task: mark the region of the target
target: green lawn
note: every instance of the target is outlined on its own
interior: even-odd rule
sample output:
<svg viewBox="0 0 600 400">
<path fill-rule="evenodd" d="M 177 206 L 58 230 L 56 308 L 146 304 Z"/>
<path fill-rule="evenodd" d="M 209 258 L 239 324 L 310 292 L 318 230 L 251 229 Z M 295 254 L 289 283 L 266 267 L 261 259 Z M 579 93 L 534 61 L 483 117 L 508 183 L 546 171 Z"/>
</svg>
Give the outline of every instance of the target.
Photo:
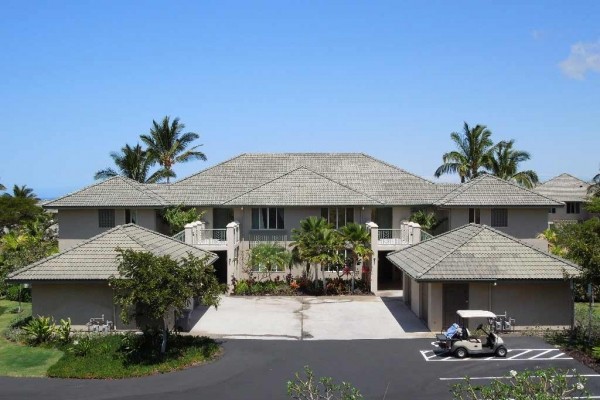
<svg viewBox="0 0 600 400">
<path fill-rule="evenodd" d="M 16 301 L 0 300 L 0 376 L 31 377 L 45 376 L 49 367 L 54 364 L 62 357 L 63 353 L 59 350 L 39 347 L 31 347 L 14 343 L 7 340 L 2 333 L 8 328 L 10 324 L 18 315 L 10 312 L 19 305 Z M 31 314 L 31 303 L 22 303 L 22 314 L 27 315 Z"/>
</svg>

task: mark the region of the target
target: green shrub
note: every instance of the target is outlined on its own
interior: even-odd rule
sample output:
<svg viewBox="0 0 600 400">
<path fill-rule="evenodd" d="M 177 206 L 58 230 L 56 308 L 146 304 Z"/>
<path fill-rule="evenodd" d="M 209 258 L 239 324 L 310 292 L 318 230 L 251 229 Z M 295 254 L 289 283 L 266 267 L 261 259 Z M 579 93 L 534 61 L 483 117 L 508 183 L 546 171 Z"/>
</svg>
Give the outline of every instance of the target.
<svg viewBox="0 0 600 400">
<path fill-rule="evenodd" d="M 77 340 L 74 340 L 72 346 L 68 350 L 69 352 L 77 357 L 84 357 L 90 354 L 94 345 L 93 340 L 88 336 L 84 336 Z"/>
<path fill-rule="evenodd" d="M 512 399 L 524 400 L 528 399 L 549 400 L 561 400 L 567 398 L 582 398 L 588 394 L 585 390 L 586 379 L 578 374 L 576 370 L 559 370 L 552 368 L 531 371 L 527 370 L 520 372 L 511 370 L 508 379 L 494 379 L 489 386 L 473 385 L 467 377 L 464 383 L 452 385 L 451 390 L 454 399 L 467 400 L 479 400 Z"/>
<path fill-rule="evenodd" d="M 361 400 L 363 397 L 358 390 L 349 383 L 345 382 L 338 384 L 334 383 L 332 378 L 328 377 L 324 377 L 316 379 L 312 370 L 308 366 L 304 366 L 305 377 L 301 378 L 297 372 L 295 375 L 295 381 L 287 381 L 287 392 L 291 399 L 300 400 L 320 399 L 339 400 Z"/>
<path fill-rule="evenodd" d="M 245 295 L 249 294 L 250 290 L 250 288 L 247 281 L 243 280 L 238 282 L 237 283 L 234 287 L 233 291 L 235 295 Z"/>
<path fill-rule="evenodd" d="M 14 301 L 31 302 L 31 288 L 24 288 L 20 285 L 8 285 L 6 292 L 6 299 L 9 300 Z"/>
<path fill-rule="evenodd" d="M 56 327 L 56 332 L 60 341 L 64 343 L 68 343 L 70 341 L 71 327 L 71 321 L 69 317 L 67 320 L 62 319 L 61 318 L 60 323 L 61 324 Z"/>
<path fill-rule="evenodd" d="M 53 321 L 50 317 L 39 316 L 31 320 L 28 324 L 23 326 L 22 329 L 25 334 L 28 341 L 33 344 L 38 344 L 45 343 L 51 340 L 56 330 L 56 327 Z"/>
</svg>

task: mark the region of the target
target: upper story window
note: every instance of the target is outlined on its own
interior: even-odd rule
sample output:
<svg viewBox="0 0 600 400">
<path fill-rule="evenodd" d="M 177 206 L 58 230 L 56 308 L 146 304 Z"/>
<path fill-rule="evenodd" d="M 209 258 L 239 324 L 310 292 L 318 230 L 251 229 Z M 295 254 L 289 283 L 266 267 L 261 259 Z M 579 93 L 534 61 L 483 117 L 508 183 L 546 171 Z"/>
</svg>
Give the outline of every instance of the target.
<svg viewBox="0 0 600 400">
<path fill-rule="evenodd" d="M 126 209 L 125 212 L 125 223 L 128 224 L 130 223 L 137 224 L 138 219 L 137 216 L 137 210 Z"/>
<path fill-rule="evenodd" d="M 113 209 L 99 209 L 98 212 L 98 217 L 99 225 L 97 225 L 101 228 L 110 228 L 115 227 L 115 210 Z"/>
<path fill-rule="evenodd" d="M 552 214 L 556 214 L 556 209 L 557 208 L 553 207 L 551 209 L 550 207 L 549 213 Z"/>
<path fill-rule="evenodd" d="M 349 223 L 354 223 L 354 208 L 348 207 L 344 208 L 329 207 L 331 208 L 321 208 L 321 216 L 337 229 L 342 227 Z"/>
<path fill-rule="evenodd" d="M 480 223 L 481 220 L 480 215 L 481 213 L 479 208 L 469 208 L 469 223 L 481 224 Z"/>
<path fill-rule="evenodd" d="M 284 229 L 284 208 L 252 208 L 252 229 L 262 229 L 269 230 Z"/>
<path fill-rule="evenodd" d="M 566 202 L 566 213 L 569 214 L 580 214 L 580 207 L 581 203 L 579 202 Z"/>
<path fill-rule="evenodd" d="M 500 208 L 495 208 L 491 209 L 491 226 L 494 227 L 507 227 L 508 225 L 508 209 Z"/>
</svg>

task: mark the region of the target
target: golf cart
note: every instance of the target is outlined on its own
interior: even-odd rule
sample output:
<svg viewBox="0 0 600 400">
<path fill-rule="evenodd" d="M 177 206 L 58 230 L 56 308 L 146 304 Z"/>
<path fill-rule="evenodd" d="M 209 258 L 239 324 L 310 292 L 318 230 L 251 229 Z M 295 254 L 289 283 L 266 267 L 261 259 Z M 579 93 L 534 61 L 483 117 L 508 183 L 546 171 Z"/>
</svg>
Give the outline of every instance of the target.
<svg viewBox="0 0 600 400">
<path fill-rule="evenodd" d="M 437 340 L 436 344 L 442 349 L 450 352 L 458 358 L 463 358 L 469 355 L 482 354 L 492 354 L 499 357 L 505 357 L 508 351 L 502 339 L 495 333 L 491 332 L 490 326 L 496 318 L 495 314 L 489 311 L 477 310 L 458 310 L 459 324 L 454 324 L 444 333 L 436 335 Z M 473 318 L 482 318 L 487 319 L 488 330 L 483 329 L 483 324 L 477 325 L 477 330 L 481 330 L 487 335 L 482 338 L 472 336 L 467 327 L 467 321 Z"/>
</svg>

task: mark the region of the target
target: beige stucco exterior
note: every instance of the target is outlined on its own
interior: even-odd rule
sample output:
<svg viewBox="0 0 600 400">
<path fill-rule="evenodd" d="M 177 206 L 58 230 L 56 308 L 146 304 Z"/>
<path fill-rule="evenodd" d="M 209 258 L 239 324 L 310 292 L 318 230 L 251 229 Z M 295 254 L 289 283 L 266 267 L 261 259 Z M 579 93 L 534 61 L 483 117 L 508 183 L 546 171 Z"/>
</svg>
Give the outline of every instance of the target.
<svg viewBox="0 0 600 400">
<path fill-rule="evenodd" d="M 536 237 L 547 228 L 548 218 L 548 208 L 507 208 L 508 212 L 508 227 L 494 227 L 494 228 L 518 239 L 532 239 Z M 449 210 L 448 217 L 450 231 L 469 223 L 469 208 L 453 208 Z M 491 226 L 491 208 L 480 208 L 480 224 Z"/>
<path fill-rule="evenodd" d="M 488 310 L 498 314 L 508 313 L 510 317 L 515 319 L 517 329 L 523 329 L 535 327 L 566 327 L 572 324 L 574 306 L 569 281 L 547 281 L 539 280 L 537 281 L 519 281 L 473 282 L 469 283 L 469 309 L 477 309 Z M 427 319 L 425 321 L 430 329 L 435 332 L 448 328 L 443 325 L 444 306 L 443 301 L 443 283 L 439 282 L 418 283 L 408 277 L 411 286 L 410 293 L 410 308 L 418 317 L 422 314 L 417 293 L 421 290 L 421 286 L 427 285 L 428 303 Z M 478 323 L 484 321 L 473 321 L 472 328 Z"/>
<path fill-rule="evenodd" d="M 57 215 L 59 227 L 59 250 L 63 251 L 81 242 L 108 230 L 112 228 L 99 228 L 98 209 L 60 209 Z M 137 208 L 132 210 L 137 210 L 137 224 L 143 227 L 157 231 L 156 210 L 152 209 Z M 115 209 L 115 225 L 120 225 L 125 224 L 125 208 L 121 209 Z"/>
</svg>

